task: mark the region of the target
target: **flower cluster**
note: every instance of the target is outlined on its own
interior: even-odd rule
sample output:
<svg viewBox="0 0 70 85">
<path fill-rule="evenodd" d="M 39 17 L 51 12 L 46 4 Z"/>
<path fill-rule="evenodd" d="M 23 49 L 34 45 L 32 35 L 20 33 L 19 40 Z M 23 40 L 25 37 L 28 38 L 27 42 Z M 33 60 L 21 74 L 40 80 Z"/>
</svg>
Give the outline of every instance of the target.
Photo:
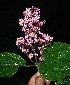
<svg viewBox="0 0 70 85">
<path fill-rule="evenodd" d="M 30 60 L 31 58 L 32 60 L 32 57 L 36 56 L 37 58 L 38 56 L 40 61 L 44 60 L 44 58 L 41 49 L 42 51 L 42 47 L 43 48 L 46 46 L 47 42 L 51 42 L 53 39 L 53 37 L 51 37 L 47 34 L 45 34 L 41 33 L 40 29 L 40 25 L 41 26 L 46 23 L 45 19 L 44 21 L 40 21 L 39 23 L 40 15 L 40 9 L 36 8 L 37 7 L 32 6 L 32 8 L 26 8 L 26 11 L 23 12 L 24 18 L 25 19 L 20 18 L 22 19 L 19 19 L 19 25 L 22 26 L 22 31 L 26 32 L 25 33 L 25 38 L 22 37 L 18 38 L 17 39 L 16 44 L 22 51 L 23 53 L 24 51 L 25 55 L 26 53 Z M 37 44 L 39 46 L 37 47 L 39 52 L 40 52 L 40 58 L 37 52 L 36 53 L 36 48 Z M 31 53 L 30 51 L 31 48 Z"/>
</svg>

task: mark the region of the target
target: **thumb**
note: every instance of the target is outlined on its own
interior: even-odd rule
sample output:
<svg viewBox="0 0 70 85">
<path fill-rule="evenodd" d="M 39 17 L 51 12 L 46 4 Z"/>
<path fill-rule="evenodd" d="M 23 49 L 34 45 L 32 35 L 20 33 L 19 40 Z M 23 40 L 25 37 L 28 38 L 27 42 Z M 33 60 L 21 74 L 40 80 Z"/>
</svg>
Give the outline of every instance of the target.
<svg viewBox="0 0 70 85">
<path fill-rule="evenodd" d="M 44 85 L 45 81 L 45 79 L 41 76 L 37 76 L 35 80 L 35 85 Z"/>
</svg>

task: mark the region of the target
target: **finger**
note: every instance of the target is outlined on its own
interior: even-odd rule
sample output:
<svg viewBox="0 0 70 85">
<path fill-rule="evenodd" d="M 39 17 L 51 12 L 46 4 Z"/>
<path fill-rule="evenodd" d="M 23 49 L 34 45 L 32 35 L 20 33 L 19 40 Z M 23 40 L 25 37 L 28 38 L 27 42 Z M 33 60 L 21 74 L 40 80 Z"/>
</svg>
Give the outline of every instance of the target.
<svg viewBox="0 0 70 85">
<path fill-rule="evenodd" d="M 45 80 L 46 84 L 46 85 L 50 85 L 50 81 L 49 80 Z"/>
</svg>

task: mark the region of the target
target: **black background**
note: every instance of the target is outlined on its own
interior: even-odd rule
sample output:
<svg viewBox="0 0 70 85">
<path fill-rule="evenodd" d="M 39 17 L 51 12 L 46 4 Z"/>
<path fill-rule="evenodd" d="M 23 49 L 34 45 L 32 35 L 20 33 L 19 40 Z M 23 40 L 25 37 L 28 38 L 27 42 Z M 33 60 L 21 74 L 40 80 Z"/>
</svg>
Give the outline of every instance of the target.
<svg viewBox="0 0 70 85">
<path fill-rule="evenodd" d="M 70 0 L 0 0 L 0 53 L 5 52 L 9 52 L 13 53 L 12 52 L 20 55 L 27 61 L 27 65 L 32 64 L 31 62 L 25 54 L 21 52 L 21 51 L 16 45 L 16 39 L 20 37 L 20 36 L 24 36 L 24 33 L 20 30 L 22 29 L 19 25 L 19 19 L 22 18 L 23 18 L 23 11 L 25 11 L 26 7 L 31 8 L 33 6 L 34 6 L 40 9 L 41 13 L 41 18 L 39 19 L 43 21 L 44 19 L 46 20 L 46 24 L 41 27 L 41 32 L 46 33 L 50 34 L 49 35 L 54 37 L 54 41 L 53 39 L 54 43 L 55 41 L 60 42 L 64 42 L 70 44 Z M 24 67 L 20 67 L 17 72 L 13 77 L 9 78 L 0 78 L 0 85 L 27 85 L 27 83 L 30 77 L 37 72 L 37 68 L 35 67 L 28 67 L 30 68 Z"/>
</svg>

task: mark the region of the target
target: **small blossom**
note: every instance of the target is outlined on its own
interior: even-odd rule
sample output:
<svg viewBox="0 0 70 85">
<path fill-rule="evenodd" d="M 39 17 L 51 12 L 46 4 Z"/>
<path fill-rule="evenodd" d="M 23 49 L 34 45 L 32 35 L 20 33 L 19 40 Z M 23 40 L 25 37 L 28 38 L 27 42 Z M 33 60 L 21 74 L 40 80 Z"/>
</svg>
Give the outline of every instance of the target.
<svg viewBox="0 0 70 85">
<path fill-rule="evenodd" d="M 42 61 L 44 60 L 44 57 L 40 57 L 39 60 Z"/>
<path fill-rule="evenodd" d="M 38 56 L 38 54 L 36 53 L 33 55 Z"/>
<path fill-rule="evenodd" d="M 19 22 L 20 26 L 24 26 L 23 25 L 24 20 L 22 18 L 18 20 L 20 21 Z"/>
<path fill-rule="evenodd" d="M 30 59 L 34 56 L 33 55 L 31 52 L 29 55 L 29 59 Z"/>
<path fill-rule="evenodd" d="M 39 50 L 41 50 L 41 47 L 38 47 Z"/>
</svg>

